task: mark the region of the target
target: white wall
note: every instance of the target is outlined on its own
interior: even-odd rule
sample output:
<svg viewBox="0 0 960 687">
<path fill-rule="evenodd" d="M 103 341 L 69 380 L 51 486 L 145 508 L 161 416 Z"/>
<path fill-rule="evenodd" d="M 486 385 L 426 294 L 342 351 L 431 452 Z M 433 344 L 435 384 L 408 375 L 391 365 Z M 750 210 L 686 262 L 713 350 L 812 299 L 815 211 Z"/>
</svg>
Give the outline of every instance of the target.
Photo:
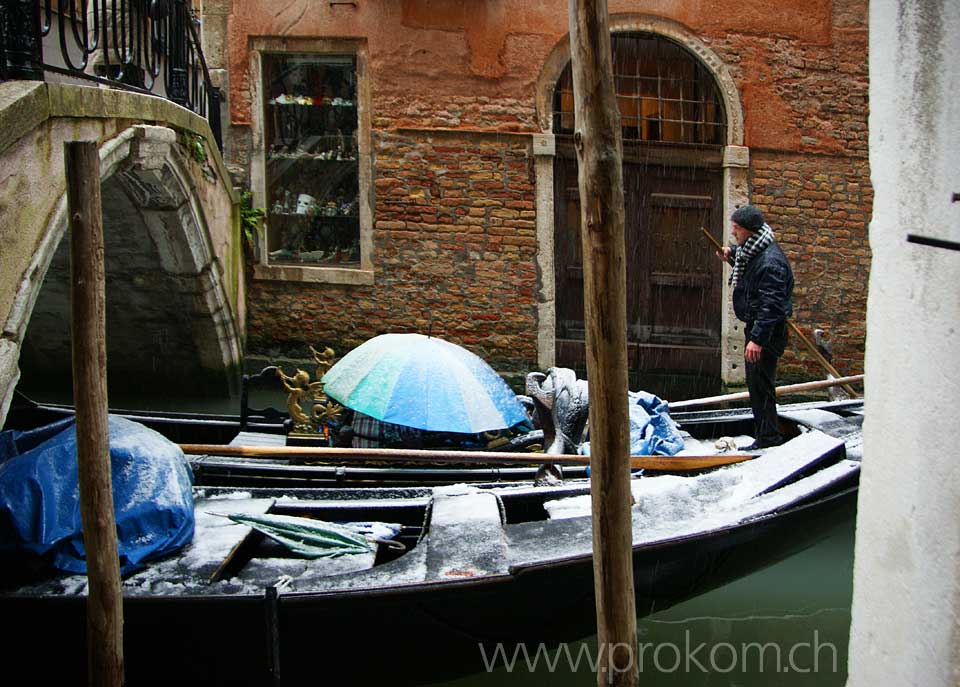
<svg viewBox="0 0 960 687">
<path fill-rule="evenodd" d="M 935 687 L 960 684 L 960 252 L 905 242 L 908 233 L 960 242 L 960 202 L 952 202 L 953 193 L 960 193 L 960 3 L 955 0 L 870 0 L 870 158 L 875 199 L 869 239 L 873 253 L 867 314 L 865 454 L 858 511 L 848 685 L 858 687 L 883 685 Z"/>
</svg>

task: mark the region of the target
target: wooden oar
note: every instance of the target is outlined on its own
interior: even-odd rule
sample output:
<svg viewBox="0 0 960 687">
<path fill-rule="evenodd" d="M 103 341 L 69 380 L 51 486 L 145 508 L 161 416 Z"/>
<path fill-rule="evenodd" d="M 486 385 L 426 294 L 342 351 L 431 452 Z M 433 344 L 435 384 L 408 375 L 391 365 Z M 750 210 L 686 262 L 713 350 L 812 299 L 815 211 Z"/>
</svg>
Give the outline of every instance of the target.
<svg viewBox="0 0 960 687">
<path fill-rule="evenodd" d="M 861 374 L 833 379 L 787 385 L 776 387 L 775 391 L 777 396 L 785 395 L 835 386 L 839 384 L 848 384 L 862 382 L 865 376 Z M 749 392 L 738 392 L 736 393 L 668 403 L 670 410 L 677 410 L 696 406 L 711 405 L 728 402 L 749 399 Z"/>
<path fill-rule="evenodd" d="M 525 453 L 407 449 L 311 447 L 297 446 L 241 446 L 202 444 L 179 444 L 185 454 L 245 457 L 250 458 L 287 458 L 331 463 L 359 461 L 385 461 L 403 463 L 432 463 L 533 465 L 547 463 L 577 465 L 589 465 L 591 457 L 576 455 L 550 455 L 542 453 Z M 707 454 L 678 456 L 631 456 L 631 468 L 670 471 L 687 471 L 716 467 L 740 462 L 754 458 L 753 454 Z"/>
<path fill-rule="evenodd" d="M 841 378 L 842 376 L 836 369 L 822 354 L 816 347 L 814 343 L 810 341 L 793 321 L 789 320 L 787 322 L 793 331 L 805 344 L 825 369 L 836 378 Z M 858 395 L 849 384 L 838 384 L 849 394 L 851 398 L 858 398 Z"/>
<path fill-rule="evenodd" d="M 792 330 L 803 342 L 828 373 L 837 378 L 843 377 L 821 353 L 792 320 L 787 320 L 787 324 L 791 327 Z M 834 383 L 827 386 L 842 386 L 847 393 L 853 398 L 857 398 L 859 394 L 848 384 L 843 384 L 834 379 Z M 701 231 L 713 244 L 719 251 L 725 247 L 713 237 L 706 228 L 701 227 Z"/>
</svg>

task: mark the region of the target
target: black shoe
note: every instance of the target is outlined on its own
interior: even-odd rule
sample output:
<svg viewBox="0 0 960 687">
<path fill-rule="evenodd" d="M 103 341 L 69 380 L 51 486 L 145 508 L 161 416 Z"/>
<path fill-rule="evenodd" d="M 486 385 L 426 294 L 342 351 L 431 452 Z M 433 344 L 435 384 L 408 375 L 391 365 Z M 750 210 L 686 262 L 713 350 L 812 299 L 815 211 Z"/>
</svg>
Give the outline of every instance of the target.
<svg viewBox="0 0 960 687">
<path fill-rule="evenodd" d="M 741 447 L 738 449 L 746 452 L 757 451 L 781 445 L 784 441 L 781 439 L 777 440 L 764 442 L 758 440 L 747 446 Z"/>
</svg>

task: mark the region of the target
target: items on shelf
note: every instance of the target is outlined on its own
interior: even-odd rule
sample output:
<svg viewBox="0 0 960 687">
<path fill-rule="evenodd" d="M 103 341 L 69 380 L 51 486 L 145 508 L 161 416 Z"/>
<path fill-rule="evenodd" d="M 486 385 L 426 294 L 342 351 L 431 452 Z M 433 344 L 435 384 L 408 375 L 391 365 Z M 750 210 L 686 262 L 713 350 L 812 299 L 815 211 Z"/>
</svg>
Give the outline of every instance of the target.
<svg viewBox="0 0 960 687">
<path fill-rule="evenodd" d="M 358 203 L 358 197 L 348 201 L 341 197 L 321 203 L 311 195 L 306 193 L 293 193 L 289 189 L 284 191 L 282 198 L 278 196 L 271 208 L 271 214 L 278 215 L 298 215 L 308 217 L 357 217 Z"/>
<path fill-rule="evenodd" d="M 318 100 L 311 96 L 282 94 L 274 98 L 268 100 L 268 104 L 284 105 L 305 105 L 314 106 L 327 105 L 335 107 L 351 107 L 355 104 L 351 100 L 338 97 L 332 98 L 325 96 Z"/>
<path fill-rule="evenodd" d="M 348 248 L 336 249 L 327 251 L 323 250 L 299 251 L 283 248 L 269 252 L 270 260 L 281 260 L 287 262 L 341 264 L 350 263 L 355 263 L 359 261 L 359 251 L 358 246 L 352 246 Z"/>
<path fill-rule="evenodd" d="M 350 137 L 346 135 L 338 128 L 336 134 L 306 136 L 290 142 L 278 141 L 271 146 L 268 155 L 268 161 L 281 160 L 302 159 L 348 161 L 357 161 L 358 151 L 357 137 L 355 130 Z"/>
<path fill-rule="evenodd" d="M 357 161 L 356 157 L 352 155 L 344 156 L 342 152 L 328 151 L 309 152 L 297 150 L 292 152 L 282 146 L 274 146 L 271 150 L 268 156 L 268 161 L 281 160 L 318 160 L 341 161 Z"/>
<path fill-rule="evenodd" d="M 296 213 L 301 215 L 316 214 L 317 205 L 315 197 L 303 193 L 298 195 L 296 210 Z"/>
</svg>

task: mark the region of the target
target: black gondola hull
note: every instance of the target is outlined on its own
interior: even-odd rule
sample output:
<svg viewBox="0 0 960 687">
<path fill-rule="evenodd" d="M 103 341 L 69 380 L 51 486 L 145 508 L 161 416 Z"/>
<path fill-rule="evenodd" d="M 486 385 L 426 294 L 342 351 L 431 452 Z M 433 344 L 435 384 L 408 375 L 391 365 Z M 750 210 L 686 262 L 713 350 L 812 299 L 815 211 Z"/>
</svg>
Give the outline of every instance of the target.
<svg viewBox="0 0 960 687">
<path fill-rule="evenodd" d="M 549 646 L 591 635 L 595 630 L 592 558 L 582 557 L 520 567 L 507 575 L 352 592 L 280 595 L 272 609 L 269 596 L 257 597 L 126 597 L 124 603 L 125 666 L 128 684 L 269 685 L 280 683 L 304 685 L 347 679 L 353 684 L 386 679 L 391 684 L 415 684 L 484 670 L 483 644 L 488 659 L 500 642 L 511 656 L 515 643 L 525 642 L 532 653 L 541 642 Z M 774 563 L 816 543 L 855 514 L 855 486 L 748 523 L 634 549 L 634 576 L 638 616 L 647 616 Z M 84 597 L 6 597 L 0 597 L 0 617 L 17 630 L 2 646 L 3 661 L 31 666 L 31 677 L 43 684 L 72 684 L 86 673 Z"/>
</svg>

